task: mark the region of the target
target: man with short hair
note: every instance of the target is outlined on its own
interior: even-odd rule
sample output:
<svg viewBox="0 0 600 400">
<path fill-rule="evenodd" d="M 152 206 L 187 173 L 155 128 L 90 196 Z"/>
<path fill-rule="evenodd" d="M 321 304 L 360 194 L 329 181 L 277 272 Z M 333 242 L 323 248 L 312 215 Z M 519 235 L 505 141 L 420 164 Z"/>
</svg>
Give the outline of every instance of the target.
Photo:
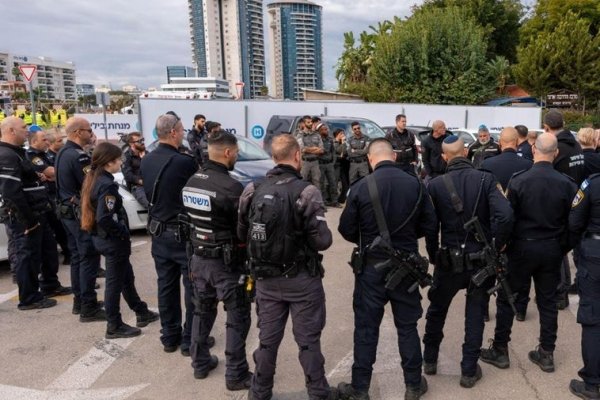
<svg viewBox="0 0 600 400">
<path fill-rule="evenodd" d="M 421 142 L 422 152 L 422 157 L 423 167 L 426 174 L 425 182 L 427 185 L 429 181 L 437 176 L 444 174 L 446 170 L 446 163 L 442 157 L 442 143 L 448 135 L 446 131 L 446 126 L 444 122 L 440 120 L 437 120 L 432 123 L 432 132 Z"/>
<path fill-rule="evenodd" d="M 418 153 L 414 134 L 410 132 L 406 129 L 407 120 L 405 114 L 398 114 L 395 119 L 396 123 L 396 127 L 385 136 L 391 142 L 396 154 L 396 161 L 406 172 L 415 173 L 415 166 L 418 161 Z"/>
<path fill-rule="evenodd" d="M 323 143 L 323 154 L 320 155 L 318 161 L 321 175 L 320 184 L 321 192 L 326 201 L 325 205 L 331 207 L 339 207 L 338 198 L 337 182 L 335 174 L 336 150 L 334 140 L 334 138 L 329 135 L 329 130 L 327 125 L 323 123 L 317 123 L 316 130 L 319 134 Z"/>
<path fill-rule="evenodd" d="M 329 387 L 324 368 L 325 360 L 321 351 L 320 336 L 325 323 L 325 294 L 322 282 L 323 273 L 319 251 L 324 251 L 332 245 L 332 236 L 324 216 L 325 209 L 319 189 L 303 180 L 300 174 L 302 155 L 299 143 L 290 135 L 278 135 L 272 141 L 272 157 L 276 165 L 260 184 L 251 183 L 246 186 L 240 198 L 237 233 L 240 241 L 247 241 L 252 275 L 256 283 L 256 298 L 260 343 L 254 353 L 255 371 L 248 396 L 250 400 L 271 400 L 276 365 L 277 353 L 283 337 L 288 317 L 291 313 L 295 340 L 299 348 L 299 361 L 302 366 L 309 399 L 338 399 L 337 389 Z M 273 221 L 273 214 L 279 217 Z"/>
<path fill-rule="evenodd" d="M 48 158 L 54 167 L 56 157 L 61 148 L 65 145 L 64 140 L 66 136 L 62 129 L 57 127 L 47 131 L 48 135 L 49 144 L 49 148 L 47 154 Z"/>
<path fill-rule="evenodd" d="M 513 128 L 515 128 L 518 134 L 517 155 L 532 161 L 533 157 L 532 150 L 531 151 L 532 146 L 528 139 L 529 132 L 527 127 L 523 125 L 517 125 Z"/>
<path fill-rule="evenodd" d="M 534 164 L 529 170 L 514 175 L 507 188 L 507 195 L 515 214 L 515 224 L 511 236 L 512 240 L 507 250 L 508 260 L 507 268 L 509 284 L 516 296 L 525 296 L 532 278 L 534 282 L 536 294 L 536 302 L 540 317 L 539 344 L 534 351 L 529 351 L 529 359 L 545 372 L 554 372 L 553 354 L 556 341 L 558 311 L 556 305 L 556 293 L 560 278 L 561 263 L 565 249 L 569 246 L 566 239 L 569 214 L 578 187 L 572 180 L 555 170 L 552 164 L 558 154 L 557 137 L 550 133 L 544 133 L 538 137 L 533 148 Z M 514 315 L 505 293 L 500 291 L 497 301 L 496 325 L 494 339 L 490 348 L 481 350 L 481 360 L 500 368 L 508 368 L 510 364 L 508 350 Z"/>
<path fill-rule="evenodd" d="M 132 132 L 127 136 L 127 140 L 129 147 L 123 152 L 123 162 L 121 168 L 128 190 L 132 193 L 134 197 L 144 208 L 148 209 L 148 201 L 144 192 L 143 181 L 140 170 L 142 158 L 146 155 L 146 151 L 143 138 L 140 132 Z"/>
<path fill-rule="evenodd" d="M 558 146 L 558 154 L 554 160 L 553 165 L 556 170 L 568 176 L 574 180 L 577 186 L 582 184 L 585 174 L 585 158 L 581 146 L 569 130 L 564 128 L 564 121 L 562 113 L 556 110 L 551 110 L 543 117 L 543 122 L 544 132 L 553 134 L 557 138 Z M 561 310 L 566 308 L 569 304 L 568 290 L 571 286 L 571 275 L 569 261 L 566 253 L 562 265 L 560 282 L 557 293 L 557 307 Z"/>
<path fill-rule="evenodd" d="M 26 159 L 25 151 L 22 147 L 28 135 L 26 124 L 19 118 L 12 116 L 4 119 L 0 125 L 0 222 L 6 224 L 7 232 L 15 251 L 15 271 L 19 297 L 18 310 L 40 309 L 56 306 L 56 300 L 46 298 L 40 290 L 38 275 L 42 258 L 42 244 L 43 236 L 41 223 L 50 206 L 45 188 L 35 171 L 31 162 Z"/>
<path fill-rule="evenodd" d="M 369 138 L 363 135 L 359 122 L 355 121 L 351 123 L 352 135 L 346 142 L 347 146 L 346 152 L 348 160 L 350 164 L 349 171 L 349 180 L 350 184 L 363 177 L 367 176 L 369 173 L 368 157 L 367 157 L 369 142 Z"/>
<path fill-rule="evenodd" d="M 74 299 L 72 313 L 80 316 L 80 322 L 105 321 L 105 313 L 97 299 L 97 295 L 95 290 L 96 278 L 100 270 L 100 254 L 96 251 L 89 233 L 81 229 L 79 220 L 80 194 L 85 175 L 90 171 L 91 157 L 84 149 L 94 141 L 94 134 L 89 121 L 80 117 L 73 117 L 68 120 L 65 128 L 68 140 L 56 157 L 55 166 L 57 190 L 58 190 L 57 201 L 61 220 L 66 230 L 71 254 L 71 285 L 73 289 Z"/>
<path fill-rule="evenodd" d="M 239 277 L 246 274 L 245 263 L 246 257 L 244 244 L 236 238 L 238 201 L 244 187 L 239 182 L 229 175 L 237 160 L 239 149 L 235 135 L 224 131 L 218 131 L 208 138 L 209 159 L 203 166 L 201 171 L 190 178 L 182 191 L 183 204 L 190 219 L 194 232 L 190 237 L 193 253 L 190 264 L 190 273 L 194 289 L 194 299 L 197 311 L 194 313 L 191 342 L 191 355 L 195 378 L 203 380 L 218 363 L 218 358 L 210 353 L 209 335 L 217 315 L 217 302 L 222 301 L 227 312 L 225 353 L 226 361 L 225 381 L 229 391 L 249 389 L 251 376 L 246 358 L 246 339 L 250 326 L 250 316 L 251 306 L 249 297 L 245 289 L 245 281 Z"/>
<path fill-rule="evenodd" d="M 42 232 L 42 248 L 41 273 L 40 288 L 46 297 L 51 297 L 72 294 L 71 287 L 63 287 L 60 282 L 57 275 L 59 266 L 57 247 L 57 240 L 60 235 L 53 232 L 53 225 L 57 225 L 62 227 L 61 233 L 65 242 L 61 243 L 62 250 L 67 252 L 64 258 L 69 258 L 68 242 L 66 240 L 66 234 L 62 226 L 56 217 L 55 208 L 51 206 L 40 220 L 40 229 Z M 49 145 L 46 132 L 36 125 L 32 125 L 29 129 L 29 147 L 26 152 L 26 157 L 33 165 L 34 170 L 44 183 L 47 189 L 48 199 L 48 203 L 52 205 L 56 199 L 55 169 L 46 155 Z"/>
<path fill-rule="evenodd" d="M 478 134 L 478 140 L 469 147 L 467 157 L 473 164 L 474 168 L 479 168 L 484 160 L 497 155 L 500 154 L 500 149 L 491 136 L 487 126 L 483 125 L 479 125 Z"/>
<path fill-rule="evenodd" d="M 321 173 L 319 167 L 319 156 L 323 154 L 323 143 L 321 137 L 317 132 L 312 130 L 312 119 L 309 115 L 303 117 L 305 128 L 298 137 L 297 140 L 300 146 L 302 157 L 301 174 L 304 180 L 311 183 L 318 188 L 320 185 Z"/>
<path fill-rule="evenodd" d="M 533 165 L 533 162 L 526 158 L 518 155 L 517 150 L 519 134 L 515 127 L 506 127 L 501 131 L 499 143 L 502 153 L 497 156 L 485 159 L 481 165 L 481 169 L 491 172 L 502 186 L 502 191 L 506 190 L 511 177 L 516 173 L 520 171 L 527 170 Z"/>
<path fill-rule="evenodd" d="M 373 171 L 371 175 L 354 183 L 349 192 L 345 208 L 340 219 L 338 230 L 346 240 L 360 246 L 355 250 L 364 261 L 352 265 L 355 275 L 355 287 L 353 296 L 354 322 L 354 359 L 351 383 L 340 383 L 338 389 L 342 399 L 368 400 L 379 337 L 379 331 L 386 303 L 390 303 L 398 338 L 398 348 L 402 361 L 401 365 L 406 389 L 405 400 L 418 400 L 427 390 L 427 381 L 422 375 L 422 358 L 416 322 L 422 317 L 421 296 L 418 289 L 409 292 L 409 288 L 416 282 L 407 276 L 394 288 L 386 289 L 388 273 L 392 273 L 392 267 L 386 267 L 383 271 L 376 269 L 375 265 L 390 257 L 379 249 L 371 246 L 378 236 L 388 241 L 391 247 L 402 254 L 410 255 L 418 259 L 418 238 L 424 236 L 437 236 L 437 219 L 430 199 L 419 178 L 405 172 L 395 163 L 396 155 L 391 145 L 385 138 L 375 139 L 369 146 L 368 158 Z M 381 213 L 385 223 L 383 227 L 373 202 L 377 197 L 380 201 Z M 375 186 L 378 196 L 372 195 L 371 183 Z"/>
<path fill-rule="evenodd" d="M 148 225 L 149 231 L 152 236 L 152 253 L 158 278 L 158 302 L 161 325 L 161 340 L 164 352 L 175 352 L 180 344 L 182 356 L 190 356 L 191 327 L 194 309 L 192 301 L 192 287 L 188 270 L 188 261 L 185 238 L 181 236 L 182 229 L 178 216 L 185 212 L 180 192 L 190 177 L 197 172 L 197 164 L 193 156 L 178 151 L 184 138 L 184 128 L 180 119 L 173 111 L 158 117 L 156 127 L 159 143 L 156 149 L 143 158 L 141 164 L 141 171 L 145 193 L 149 202 Z M 181 279 L 184 287 L 185 317 L 182 334 Z"/>
<path fill-rule="evenodd" d="M 198 164 L 201 166 L 208 157 L 206 153 L 207 153 L 207 146 L 206 137 L 208 132 L 205 127 L 206 119 L 205 115 L 199 114 L 194 115 L 193 128 L 188 132 L 187 136 L 187 140 L 191 151 Z"/>
</svg>

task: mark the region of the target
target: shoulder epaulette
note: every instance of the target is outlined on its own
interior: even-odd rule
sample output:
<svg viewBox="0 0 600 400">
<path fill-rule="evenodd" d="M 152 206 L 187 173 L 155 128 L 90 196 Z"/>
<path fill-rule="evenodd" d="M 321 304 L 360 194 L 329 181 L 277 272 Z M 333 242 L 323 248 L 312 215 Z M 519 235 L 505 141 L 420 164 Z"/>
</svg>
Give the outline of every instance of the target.
<svg viewBox="0 0 600 400">
<path fill-rule="evenodd" d="M 588 176 L 587 180 L 591 180 L 596 178 L 599 177 L 600 177 L 600 173 L 593 173 L 595 174 L 590 174 L 592 175 Z"/>
</svg>

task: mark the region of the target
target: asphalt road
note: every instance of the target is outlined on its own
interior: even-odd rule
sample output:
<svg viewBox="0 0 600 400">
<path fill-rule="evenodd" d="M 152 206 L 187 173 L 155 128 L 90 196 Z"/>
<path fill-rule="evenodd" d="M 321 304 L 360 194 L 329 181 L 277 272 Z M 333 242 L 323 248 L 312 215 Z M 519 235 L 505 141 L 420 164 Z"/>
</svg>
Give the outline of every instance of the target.
<svg viewBox="0 0 600 400">
<path fill-rule="evenodd" d="M 224 314 L 222 306 L 212 334 L 217 338 L 213 352 L 221 359 L 218 368 L 204 381 L 195 380 L 189 359 L 178 353 L 164 354 L 159 339 L 159 322 L 153 323 L 143 329 L 143 335 L 132 339 L 104 340 L 105 322 L 82 324 L 71 313 L 72 297 L 58 297 L 58 305 L 51 309 L 31 311 L 17 311 L 16 285 L 12 284 L 7 264 L 0 264 L 0 399 L 22 400 L 55 399 L 239 399 L 246 398 L 246 392 L 227 392 L 224 383 Z M 483 378 L 472 390 L 459 387 L 461 348 L 464 331 L 464 292 L 460 292 L 454 300 L 447 320 L 437 376 L 428 377 L 429 391 L 423 398 L 427 400 L 444 399 L 563 399 L 576 398 L 568 392 L 568 384 L 581 366 L 580 344 L 581 328 L 576 322 L 577 296 L 571 296 L 571 308 L 559 312 L 559 330 L 555 356 L 556 372 L 551 374 L 543 372 L 527 359 L 527 352 L 536 346 L 539 329 L 537 310 L 532 302 L 525 322 L 515 322 L 510 350 L 511 368 L 500 370 L 482 362 Z M 326 270 L 324 281 L 327 298 L 327 324 L 323 332 L 322 343 L 330 385 L 349 380 L 352 362 L 353 324 L 352 300 L 353 276 L 347 264 L 352 246 L 337 235 L 337 225 L 341 209 L 332 209 L 327 214 L 328 222 L 334 233 L 334 245 L 325 254 L 324 263 Z M 390 400 L 403 398 L 404 388 L 393 320 L 388 306 L 381 328 L 378 355 L 370 393 L 372 399 Z M 285 400 L 306 399 L 303 374 L 298 361 L 298 349 L 293 340 L 290 321 L 287 327 L 286 336 L 279 351 L 274 398 Z M 156 277 L 150 251 L 150 239 L 142 233 L 134 234 L 132 260 L 136 276 L 136 284 L 142 298 L 153 308 L 157 308 Z M 253 323 L 247 343 L 248 356 L 252 366 L 252 354 L 258 343 L 253 312 Z M 493 334 L 495 307 L 491 307 L 491 322 L 486 325 L 484 346 Z M 121 305 L 124 321 L 135 322 L 135 316 L 122 300 Z M 60 277 L 63 284 L 68 285 L 69 267 L 61 266 Z M 103 283 L 100 279 L 99 298 L 103 296 Z M 420 319 L 419 330 L 423 334 L 424 319 Z M 423 305 L 425 311 L 428 303 L 424 298 Z"/>
</svg>

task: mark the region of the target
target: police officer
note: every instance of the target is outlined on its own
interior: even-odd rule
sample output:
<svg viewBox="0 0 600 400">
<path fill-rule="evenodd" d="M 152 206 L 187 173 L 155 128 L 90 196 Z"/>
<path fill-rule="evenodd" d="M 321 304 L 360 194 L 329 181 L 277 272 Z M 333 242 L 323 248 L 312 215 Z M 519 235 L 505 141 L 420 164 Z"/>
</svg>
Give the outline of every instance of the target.
<svg viewBox="0 0 600 400">
<path fill-rule="evenodd" d="M 443 337 L 443 328 L 450 304 L 459 290 L 466 289 L 465 327 L 465 341 L 462 353 L 460 386 L 471 389 L 482 376 L 481 368 L 477 363 L 481 347 L 484 328 L 484 315 L 489 299 L 488 289 L 493 286 L 494 280 L 490 277 L 478 287 L 472 283 L 472 276 L 485 266 L 481 251 L 483 246 L 472 232 L 468 232 L 464 227 L 465 223 L 476 216 L 489 240 L 494 236 L 497 248 L 502 249 L 507 241 L 512 227 L 512 210 L 494 176 L 487 172 L 476 170 L 468 159 L 464 157 L 465 152 L 463 140 L 455 136 L 450 136 L 444 140 L 442 147 L 444 159 L 448 165 L 446 174 L 430 181 L 428 188 L 441 225 L 441 248 L 437 251 L 433 284 L 428 293 L 430 304 L 426 315 L 427 321 L 423 340 L 424 346 L 424 373 L 432 375 L 436 374 L 439 350 Z M 430 254 L 436 251 L 438 244 L 437 235 L 427 241 L 427 247 Z M 495 232 L 491 229 L 492 219 L 495 223 Z"/>
<path fill-rule="evenodd" d="M 177 216 L 185 211 L 180 193 L 187 181 L 197 170 L 197 164 L 193 156 L 178 152 L 184 137 L 184 128 L 178 116 L 173 112 L 158 117 L 156 127 L 159 143 L 156 149 L 142 159 L 141 170 L 146 196 L 149 201 L 149 230 L 152 235 L 152 252 L 158 277 L 158 300 L 161 325 L 161 341 L 165 352 L 175 352 L 180 344 L 182 355 L 189 356 L 191 329 L 194 307 L 192 300 L 192 286 L 189 277 L 185 238 L 180 235 L 182 228 Z M 182 313 L 180 287 L 180 278 L 183 278 L 185 306 L 185 319 L 182 332 Z"/>
<path fill-rule="evenodd" d="M 64 144 L 65 135 L 61 128 L 55 128 L 48 131 L 49 148 L 47 152 L 47 156 L 53 167 L 54 166 L 56 157 L 58 153 L 65 143 Z"/>
<path fill-rule="evenodd" d="M 418 155 L 415 138 L 414 134 L 410 132 L 406 129 L 407 119 L 404 114 L 398 114 L 395 119 L 396 127 L 386 135 L 387 139 L 391 142 L 396 154 L 396 162 L 401 165 L 406 172 L 415 173 L 415 166 L 418 161 Z"/>
<path fill-rule="evenodd" d="M 66 129 L 68 140 L 57 156 L 55 164 L 56 181 L 58 192 L 57 201 L 61 220 L 67 232 L 68 241 L 71 254 L 71 283 L 74 295 L 73 314 L 80 315 L 80 322 L 88 322 L 105 320 L 105 313 L 97 299 L 95 288 L 96 278 L 100 268 L 100 255 L 94 247 L 91 236 L 80 228 L 79 215 L 80 192 L 85 175 L 90 169 L 91 158 L 84 148 L 93 142 L 94 135 L 89 122 L 85 118 L 74 117 L 67 120 Z"/>
<path fill-rule="evenodd" d="M 442 157 L 442 143 L 447 136 L 445 122 L 437 120 L 432 123 L 432 132 L 421 142 L 422 152 L 422 161 L 426 176 L 425 182 L 428 183 L 429 181 L 437 176 L 444 174 L 446 170 L 446 163 Z"/>
<path fill-rule="evenodd" d="M 533 148 L 534 164 L 530 170 L 514 175 L 508 186 L 507 195 L 515 214 L 515 225 L 511 237 L 512 241 L 507 251 L 508 259 L 507 269 L 510 286 L 515 293 L 523 292 L 533 276 L 536 293 L 536 301 L 540 317 L 540 343 L 535 350 L 529 352 L 529 359 L 546 372 L 554 372 L 553 354 L 555 347 L 557 328 L 557 309 L 555 299 L 558 284 L 560 280 L 560 269 L 562 258 L 568 247 L 566 237 L 569 212 L 577 187 L 571 179 L 553 169 L 552 162 L 558 153 L 556 137 L 548 132 L 538 137 Z M 481 360 L 500 368 L 508 368 L 510 364 L 507 347 L 510 337 L 514 314 L 507 300 L 506 294 L 501 291 L 497 299 L 496 326 L 494 340 L 489 349 L 482 349 Z"/>
<path fill-rule="evenodd" d="M 82 211 L 81 222 L 82 229 L 92 235 L 95 247 L 105 257 L 106 265 L 106 284 L 104 297 L 107 323 L 106 339 L 135 337 L 142 333 L 139 327 L 143 327 L 158 319 L 158 314 L 149 310 L 146 303 L 141 300 L 135 287 L 135 278 L 129 258 L 131 251 L 131 241 L 125 218 L 126 213 L 123 207 L 123 200 L 118 191 L 118 184 L 114 181 L 113 174 L 120 171 L 122 153 L 119 147 L 107 142 L 102 142 L 94 149 L 91 162 L 91 171 L 87 174 L 82 188 L 81 199 L 81 205 Z M 136 313 L 136 328 L 124 323 L 121 317 L 119 304 L 121 293 L 132 311 Z"/>
<path fill-rule="evenodd" d="M 351 123 L 351 127 L 353 134 L 347 141 L 347 149 L 346 149 L 348 160 L 350 164 L 349 175 L 349 181 L 351 184 L 355 181 L 369 174 L 369 169 L 367 157 L 369 138 L 362 134 L 360 124 L 356 121 Z"/>
<path fill-rule="evenodd" d="M 329 387 L 325 374 L 324 359 L 320 344 L 321 332 L 325 324 L 325 295 L 322 282 L 321 256 L 317 253 L 327 249 L 332 244 L 332 236 L 325 219 L 322 198 L 318 188 L 301 180 L 300 169 L 302 161 L 302 154 L 298 142 L 290 135 L 279 135 L 272 141 L 272 156 L 277 166 L 267 173 L 267 179 L 257 185 L 250 183 L 245 189 L 240 199 L 239 216 L 237 233 L 240 240 L 247 240 L 252 274 L 256 281 L 256 296 L 260 345 L 254 352 L 255 368 L 248 399 L 271 399 L 278 349 L 283 337 L 288 314 L 291 314 L 294 331 L 294 338 L 299 348 L 299 360 L 304 372 L 309 399 L 337 399 L 337 389 Z"/>
<path fill-rule="evenodd" d="M 223 302 L 227 313 L 225 355 L 226 359 L 226 386 L 228 390 L 244 390 L 250 387 L 251 374 L 247 363 L 245 342 L 250 326 L 250 301 L 245 289 L 244 279 L 239 279 L 245 275 L 245 247 L 237 240 L 236 231 L 238 202 L 244 186 L 228 174 L 235 164 L 238 153 L 237 139 L 234 135 L 225 131 L 217 131 L 208 140 L 209 160 L 205 162 L 201 170 L 190 178 L 182 192 L 183 204 L 192 224 L 190 239 L 193 249 L 190 271 L 194 292 L 195 310 L 192 327 L 191 352 L 194 375 L 197 379 L 205 379 L 211 370 L 217 367 L 218 357 L 210 355 L 208 338 L 216 317 L 218 300 Z"/>
<path fill-rule="evenodd" d="M 581 146 L 584 157 L 584 178 L 587 179 L 591 174 L 600 173 L 600 154 L 596 153 L 597 144 L 600 143 L 600 132 L 596 131 L 592 128 L 581 128 L 577 134 L 577 138 Z"/>
<path fill-rule="evenodd" d="M 38 276 L 42 256 L 41 252 L 43 234 L 42 230 L 43 216 L 49 207 L 46 189 L 41 182 L 32 165 L 25 157 L 25 151 L 22 147 L 28 135 L 26 124 L 19 118 L 13 116 L 5 118 L 0 125 L 0 222 L 6 225 L 8 235 L 12 242 L 15 252 L 14 262 L 19 295 L 18 310 L 26 310 L 48 308 L 56 305 L 56 300 L 46 298 L 40 291 Z"/>
<path fill-rule="evenodd" d="M 487 127 L 483 124 L 479 126 L 478 133 L 478 140 L 469 147 L 467 157 L 473 164 L 474 168 L 479 168 L 484 160 L 497 155 L 501 152 L 499 147 L 491 136 Z"/>
<path fill-rule="evenodd" d="M 336 154 L 335 169 L 336 182 L 340 182 L 341 188 L 337 202 L 341 204 L 345 203 L 349 185 L 349 163 L 347 158 L 346 143 L 346 134 L 344 130 L 339 128 L 333 131 L 333 135 L 335 139 L 334 146 Z"/>
<path fill-rule="evenodd" d="M 345 209 L 342 213 L 338 230 L 346 240 L 357 244 L 364 260 L 355 268 L 355 286 L 353 304 L 355 319 L 354 342 L 354 360 L 351 384 L 340 383 L 338 387 L 341 398 L 362 400 L 367 399 L 376 355 L 380 327 L 386 303 L 390 302 L 398 335 L 399 348 L 406 387 L 405 399 L 419 399 L 427 390 L 427 380 L 421 376 L 422 358 L 416 322 L 422 317 L 421 297 L 419 291 L 406 291 L 415 282 L 405 278 L 395 289 L 386 290 L 385 272 L 377 270 L 373 267 L 387 257 L 379 250 L 369 248 L 375 238 L 383 235 L 371 197 L 368 180 L 373 179 L 381 200 L 382 213 L 386 221 L 392 247 L 400 251 L 417 254 L 418 248 L 417 239 L 424 235 L 437 236 L 437 221 L 431 201 L 419 179 L 407 173 L 394 161 L 396 157 L 391 144 L 386 139 L 376 139 L 369 145 L 368 160 L 374 171 L 372 175 L 356 182 L 351 186 Z"/>
<path fill-rule="evenodd" d="M 193 125 L 192 129 L 188 132 L 187 136 L 187 140 L 193 155 L 199 165 L 203 165 L 203 162 L 208 159 L 207 148 L 207 136 L 208 132 L 205 128 L 205 124 L 206 120 L 205 116 L 201 114 L 197 114 L 194 118 Z"/>
<path fill-rule="evenodd" d="M 327 125 L 323 123 L 318 123 L 316 126 L 316 130 L 319 134 L 323 143 L 323 153 L 318 158 L 321 177 L 320 183 L 321 193 L 325 197 L 326 201 L 325 205 L 332 207 L 339 207 L 337 200 L 338 196 L 337 189 L 337 181 L 335 177 L 335 170 L 334 166 L 336 159 L 336 155 L 333 137 L 329 136 L 329 131 Z"/>
<path fill-rule="evenodd" d="M 321 137 L 318 132 L 312 130 L 312 119 L 309 115 L 303 117 L 305 127 L 301 134 L 297 139 L 301 149 L 302 159 L 301 173 L 304 180 L 312 183 L 315 187 L 320 187 L 321 173 L 319 167 L 319 156 L 323 154 L 323 143 Z"/>
<path fill-rule="evenodd" d="M 523 125 L 516 125 L 514 128 L 516 129 L 518 134 L 517 155 L 526 159 L 533 161 L 532 147 L 528 140 L 529 132 L 527 127 Z"/>
<path fill-rule="evenodd" d="M 600 317 L 600 174 L 594 174 L 584 180 L 573 202 L 569 218 L 569 226 L 571 246 L 579 245 L 579 254 L 576 277 L 579 297 L 579 305 L 577 317 L 577 321 L 582 327 L 582 334 L 581 347 L 584 367 L 578 373 L 583 381 L 572 380 L 569 387 L 572 393 L 584 399 L 600 399 L 599 389 L 600 385 Z"/>
<path fill-rule="evenodd" d="M 558 155 L 554 160 L 553 165 L 556 170 L 571 177 L 578 186 L 583 182 L 585 174 L 585 158 L 581 147 L 569 130 L 564 128 L 564 122 L 562 114 L 556 110 L 551 110 L 543 117 L 543 123 L 544 131 L 555 135 L 558 141 Z M 561 271 L 561 278 L 557 293 L 557 307 L 561 310 L 566 308 L 569 303 L 568 290 L 571 285 L 571 275 L 568 257 L 564 256 Z"/>
<path fill-rule="evenodd" d="M 57 275 L 59 266 L 57 247 L 57 240 L 61 238 L 61 246 L 66 253 L 65 258 L 69 258 L 68 244 L 64 228 L 56 216 L 54 205 L 56 198 L 55 171 L 46 155 L 46 152 L 49 146 L 46 133 L 36 125 L 32 125 L 29 129 L 29 147 L 26 152 L 26 157 L 33 165 L 34 170 L 46 186 L 50 207 L 44 215 L 40 228 L 42 232 L 42 253 L 44 256 L 41 261 L 41 277 L 40 286 L 42 291 L 46 297 L 72 294 L 71 287 L 63 287 L 60 283 Z M 61 227 L 56 229 L 56 236 L 52 229 L 56 227 Z"/>
<path fill-rule="evenodd" d="M 497 156 L 488 158 L 481 164 L 481 169 L 492 173 L 501 185 L 503 191 L 505 191 L 512 176 L 518 172 L 528 170 L 534 164 L 531 160 L 525 157 L 519 156 L 517 152 L 517 146 L 519 134 L 516 128 L 506 127 L 501 131 L 499 143 L 502 150 L 501 154 Z M 524 297 L 520 297 L 515 300 L 515 306 L 517 309 L 516 319 L 519 321 L 524 321 L 526 316 L 527 307 L 529 300 L 529 290 L 524 289 L 523 292 L 528 294 Z M 489 316 L 485 320 L 489 320 Z"/>
<path fill-rule="evenodd" d="M 122 172 L 129 191 L 132 193 L 135 198 L 144 208 L 148 209 L 148 201 L 144 192 L 143 181 L 140 170 L 141 162 L 146 153 L 144 142 L 144 139 L 139 132 L 131 132 L 127 137 L 127 142 L 129 146 L 123 155 Z"/>
</svg>

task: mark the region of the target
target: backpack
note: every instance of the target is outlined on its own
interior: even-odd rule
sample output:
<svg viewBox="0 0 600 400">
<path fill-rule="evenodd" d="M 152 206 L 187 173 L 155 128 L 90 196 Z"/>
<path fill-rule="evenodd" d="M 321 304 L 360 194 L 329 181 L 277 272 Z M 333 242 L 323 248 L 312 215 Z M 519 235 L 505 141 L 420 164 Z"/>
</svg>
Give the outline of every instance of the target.
<svg viewBox="0 0 600 400">
<path fill-rule="evenodd" d="M 303 190 L 310 184 L 293 176 L 274 176 L 256 185 L 254 195 L 249 212 L 249 225 L 247 241 L 248 254 L 249 258 L 254 265 L 266 265 L 293 266 L 304 254 L 304 243 L 301 221 L 295 210 L 295 203 Z"/>
</svg>

